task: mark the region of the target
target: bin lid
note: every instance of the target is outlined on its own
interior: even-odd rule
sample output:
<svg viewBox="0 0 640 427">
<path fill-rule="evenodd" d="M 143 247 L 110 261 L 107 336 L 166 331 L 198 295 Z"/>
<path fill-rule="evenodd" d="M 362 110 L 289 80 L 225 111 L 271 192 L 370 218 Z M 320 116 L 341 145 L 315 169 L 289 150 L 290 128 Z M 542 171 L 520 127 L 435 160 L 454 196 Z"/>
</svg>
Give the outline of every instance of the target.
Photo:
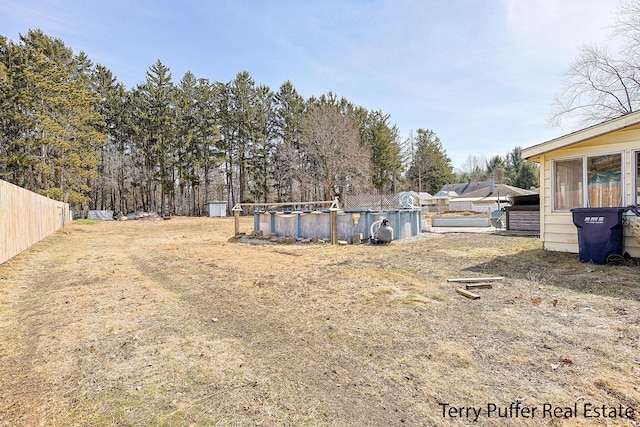
<svg viewBox="0 0 640 427">
<path fill-rule="evenodd" d="M 628 207 L 587 207 L 585 208 L 574 208 L 570 209 L 571 212 L 582 213 L 591 213 L 589 212 L 598 213 L 614 212 L 616 213 L 625 211 L 629 209 Z"/>
</svg>

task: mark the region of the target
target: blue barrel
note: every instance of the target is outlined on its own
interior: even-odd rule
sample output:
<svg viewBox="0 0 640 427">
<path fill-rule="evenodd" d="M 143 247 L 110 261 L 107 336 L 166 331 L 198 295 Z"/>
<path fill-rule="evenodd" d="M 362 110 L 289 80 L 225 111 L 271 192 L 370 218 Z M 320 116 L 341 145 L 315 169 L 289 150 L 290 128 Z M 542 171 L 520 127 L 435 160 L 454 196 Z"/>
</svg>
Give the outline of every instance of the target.
<svg viewBox="0 0 640 427">
<path fill-rule="evenodd" d="M 610 207 L 606 208 L 577 208 L 571 209 L 573 216 L 573 221 L 577 228 L 579 248 L 579 256 L 581 262 L 591 262 L 597 264 L 606 264 L 608 260 L 615 261 L 619 260 L 622 256 L 623 246 L 623 214 L 628 208 L 616 207 Z"/>
</svg>

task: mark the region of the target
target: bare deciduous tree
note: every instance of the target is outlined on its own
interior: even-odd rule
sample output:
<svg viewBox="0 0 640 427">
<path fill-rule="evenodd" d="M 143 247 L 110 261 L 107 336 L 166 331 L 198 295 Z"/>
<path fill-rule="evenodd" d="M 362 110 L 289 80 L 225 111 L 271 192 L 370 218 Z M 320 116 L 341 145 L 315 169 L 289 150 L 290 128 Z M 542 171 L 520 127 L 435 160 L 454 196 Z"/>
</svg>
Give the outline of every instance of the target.
<svg viewBox="0 0 640 427">
<path fill-rule="evenodd" d="M 328 200 L 336 196 L 340 197 L 355 190 L 363 190 L 371 178 L 371 155 L 369 149 L 361 145 L 357 127 L 352 118 L 341 113 L 336 106 L 329 104 L 320 104 L 311 109 L 302 124 L 301 143 L 301 148 L 305 155 L 306 166 L 303 180 L 311 183 L 324 199 Z"/>
<path fill-rule="evenodd" d="M 461 166 L 456 172 L 458 176 L 458 180 L 461 182 L 470 181 L 484 181 L 488 176 L 487 169 L 488 161 L 485 155 L 475 155 L 469 154 Z"/>
<path fill-rule="evenodd" d="M 637 110 L 640 102 L 640 0 L 629 0 L 620 4 L 616 21 L 612 27 L 611 38 L 621 40 L 621 51 L 616 55 L 612 55 L 606 47 L 590 46 L 583 46 L 566 71 L 567 85 L 556 97 L 550 121 L 554 125 L 560 125 L 562 120 L 569 118 L 576 119 L 578 125 L 582 126 L 594 124 L 621 116 Z"/>
</svg>

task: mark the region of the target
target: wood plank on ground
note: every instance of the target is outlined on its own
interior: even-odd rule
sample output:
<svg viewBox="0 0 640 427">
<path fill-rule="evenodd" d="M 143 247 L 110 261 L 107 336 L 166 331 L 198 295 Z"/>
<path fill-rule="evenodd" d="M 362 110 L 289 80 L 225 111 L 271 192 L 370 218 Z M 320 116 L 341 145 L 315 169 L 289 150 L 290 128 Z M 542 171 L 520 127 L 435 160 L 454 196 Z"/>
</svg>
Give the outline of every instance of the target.
<svg viewBox="0 0 640 427">
<path fill-rule="evenodd" d="M 464 289 L 459 288 L 455 290 L 457 291 L 456 292 L 468 298 L 475 300 L 480 298 L 480 295 L 473 293 Z"/>
<path fill-rule="evenodd" d="M 498 276 L 494 277 L 490 277 L 468 278 L 451 278 L 447 279 L 447 282 L 466 283 L 490 282 L 495 281 L 500 281 L 504 279 L 504 277 Z"/>
<path fill-rule="evenodd" d="M 469 284 L 466 284 L 465 287 L 467 290 L 474 289 L 492 289 L 492 284 L 488 283 L 473 283 Z"/>
</svg>

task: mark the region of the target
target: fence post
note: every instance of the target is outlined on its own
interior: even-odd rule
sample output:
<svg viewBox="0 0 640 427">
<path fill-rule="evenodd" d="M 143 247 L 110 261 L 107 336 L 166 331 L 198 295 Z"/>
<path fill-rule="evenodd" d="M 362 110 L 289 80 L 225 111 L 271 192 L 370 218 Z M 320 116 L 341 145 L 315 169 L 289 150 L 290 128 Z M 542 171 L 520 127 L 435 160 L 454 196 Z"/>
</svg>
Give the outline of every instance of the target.
<svg viewBox="0 0 640 427">
<path fill-rule="evenodd" d="M 240 233 L 240 213 L 242 210 L 242 208 L 240 204 L 238 204 L 232 208 L 232 211 L 234 215 L 234 222 L 235 234 L 233 235 L 238 236 Z"/>
<path fill-rule="evenodd" d="M 331 222 L 331 243 L 332 245 L 336 245 L 338 241 L 338 236 L 337 217 L 338 209 L 334 208 L 330 208 Z"/>
</svg>

